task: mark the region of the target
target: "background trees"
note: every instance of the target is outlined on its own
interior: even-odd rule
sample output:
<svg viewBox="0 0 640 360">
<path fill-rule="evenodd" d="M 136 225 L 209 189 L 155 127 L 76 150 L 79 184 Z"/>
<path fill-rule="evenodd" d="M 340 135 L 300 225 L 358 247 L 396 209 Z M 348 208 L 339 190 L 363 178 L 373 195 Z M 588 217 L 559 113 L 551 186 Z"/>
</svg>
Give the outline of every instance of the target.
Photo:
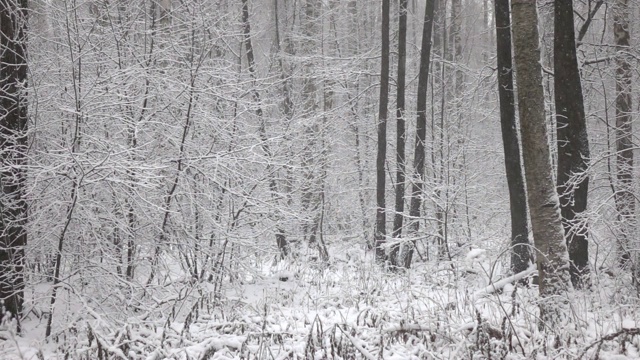
<svg viewBox="0 0 640 360">
<path fill-rule="evenodd" d="M 632 82 L 631 65 L 625 51 L 630 45 L 630 34 L 629 9 L 627 1 L 616 1 L 614 5 L 614 20 L 613 24 L 614 42 L 616 47 L 615 62 L 615 135 L 616 169 L 617 185 L 614 189 L 616 208 L 618 212 L 618 218 L 621 224 L 618 237 L 619 241 L 619 249 L 622 265 L 628 265 L 632 256 L 629 249 L 634 246 L 630 243 L 632 237 L 636 230 L 635 209 L 636 200 L 631 190 L 633 187 L 634 159 L 632 147 L 632 121 L 631 117 L 632 105 L 631 90 Z"/>
<path fill-rule="evenodd" d="M 381 269 L 347 268 L 372 257 L 413 269 L 393 275 L 411 277 L 430 266 L 429 274 L 451 274 L 442 284 L 485 284 L 511 272 L 523 274 L 534 255 L 545 275 L 541 278 L 542 294 L 547 297 L 567 290 L 565 244 L 556 205 L 559 190 L 569 244 L 589 245 L 590 254 L 574 252 L 574 276 L 605 267 L 626 275 L 612 265 L 620 258 L 634 259 L 635 199 L 637 191 L 633 167 L 634 67 L 638 50 L 632 40 L 634 3 L 573 2 L 558 5 L 555 30 L 541 26 L 542 54 L 535 53 L 536 10 L 547 24 L 554 13 L 552 2 L 514 1 L 514 18 L 529 28 L 516 30 L 520 73 L 520 119 L 515 115 L 508 2 L 476 0 L 378 2 L 346 0 L 319 1 L 257 0 L 141 1 L 55 0 L 30 2 L 29 27 L 3 29 L 3 51 L 3 71 L 3 150 L 2 154 L 3 204 L 5 246 L 10 238 L 30 238 L 25 250 L 28 319 L 41 316 L 49 339 L 68 333 L 75 318 L 93 319 L 92 327 L 131 329 L 128 319 L 140 319 L 139 324 L 168 324 L 193 309 L 215 312 L 237 299 L 230 292 L 271 276 L 291 280 L 305 271 L 319 271 L 304 284 L 330 289 L 334 273 L 364 276 L 352 288 L 369 284 L 365 276 L 387 279 Z M 528 246 L 527 214 L 518 140 L 518 122 L 523 125 L 523 147 L 535 246 Z M 20 268 L 6 245 L 2 276 Z M 616 258 L 604 251 L 620 239 L 622 252 Z M 491 260 L 491 267 L 478 269 L 478 251 Z M 24 38 L 28 34 L 28 62 L 18 55 Z M 396 109 L 396 127 L 387 127 L 388 109 Z M 351 305 L 361 301 L 372 289 L 353 295 Z M 2 15 L 14 22 L 23 12 L 13 12 Z M 406 140 L 415 145 L 414 151 L 405 151 Z"/>
</svg>

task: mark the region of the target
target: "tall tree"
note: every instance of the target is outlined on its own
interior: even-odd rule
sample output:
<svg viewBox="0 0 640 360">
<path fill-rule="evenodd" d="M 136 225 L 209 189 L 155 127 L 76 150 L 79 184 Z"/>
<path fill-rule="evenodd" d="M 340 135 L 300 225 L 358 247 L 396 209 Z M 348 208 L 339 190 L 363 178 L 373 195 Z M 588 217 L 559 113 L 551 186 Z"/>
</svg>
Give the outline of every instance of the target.
<svg viewBox="0 0 640 360">
<path fill-rule="evenodd" d="M 635 220 L 635 198 L 632 192 L 634 160 L 633 151 L 632 112 L 632 100 L 631 96 L 632 84 L 632 68 L 627 53 L 630 43 L 630 12 L 628 0 L 617 0 L 614 4 L 614 20 L 613 27 L 615 44 L 617 48 L 617 55 L 615 59 L 616 71 L 615 69 L 616 87 L 615 114 L 616 123 L 615 128 L 616 154 L 616 175 L 618 182 L 615 194 L 615 201 L 621 230 L 618 237 L 621 264 L 626 265 L 631 259 L 630 249 L 636 225 Z"/>
<path fill-rule="evenodd" d="M 303 169 L 302 206 L 304 210 L 304 214 L 307 218 L 303 226 L 305 238 L 311 246 L 318 247 L 317 236 L 320 229 L 321 209 L 323 190 L 324 177 L 322 173 L 324 156 L 318 156 L 318 153 L 325 155 L 322 138 L 323 134 L 318 115 L 320 108 L 318 100 L 319 94 L 319 83 L 315 72 L 319 63 L 317 61 L 321 47 L 321 38 L 323 30 L 321 13 L 322 5 L 321 0 L 307 0 L 304 4 L 304 11 L 301 15 L 301 20 L 303 39 L 300 50 L 306 57 L 303 61 L 303 81 L 302 94 L 303 102 L 302 115 L 305 119 L 303 130 L 305 141 L 303 145 L 302 165 Z"/>
<path fill-rule="evenodd" d="M 24 249 L 27 243 L 26 223 L 28 206 L 25 197 L 26 178 L 25 169 L 27 162 L 27 99 L 25 91 L 28 71 L 26 55 L 27 41 L 27 0 L 0 0 L 0 60 L 2 64 L 0 70 L 0 185 L 0 322 L 7 312 L 18 320 L 17 327 L 20 332 L 19 318 L 22 312 L 24 293 Z"/>
<path fill-rule="evenodd" d="M 419 230 L 419 223 L 420 211 L 422 204 L 422 199 L 425 175 L 425 151 L 427 106 L 427 91 L 431 52 L 431 42 L 433 27 L 436 4 L 436 0 L 428 0 L 426 4 L 424 17 L 421 47 L 420 63 L 418 79 L 417 105 L 416 107 L 417 113 L 416 132 L 413 167 L 414 171 L 414 179 L 412 185 L 411 194 L 410 211 L 409 215 L 411 220 L 410 232 L 415 238 Z M 404 257 L 404 267 L 409 268 L 412 260 L 415 244 L 415 239 Z"/>
<path fill-rule="evenodd" d="M 433 44 L 434 59 L 440 58 L 440 63 L 437 69 L 437 75 L 433 74 L 434 90 L 440 87 L 439 102 L 439 115 L 431 118 L 431 159 L 433 179 L 435 185 L 434 200 L 437 234 L 436 238 L 438 258 L 444 260 L 447 256 L 448 229 L 446 207 L 445 168 L 445 119 L 447 111 L 447 101 L 449 96 L 446 66 L 451 60 L 448 41 L 447 14 L 447 1 L 438 0 L 440 7 L 434 12 Z"/>
<path fill-rule="evenodd" d="M 367 203 L 364 189 L 362 187 L 365 183 L 364 161 L 362 159 L 366 152 L 361 150 L 361 133 L 361 128 L 358 123 L 359 113 L 357 97 L 356 95 L 359 91 L 359 81 L 356 77 L 348 83 L 349 92 L 348 99 L 350 103 L 350 111 L 352 120 L 349 123 L 349 127 L 353 134 L 353 162 L 357 171 L 357 181 L 359 188 L 357 192 L 361 217 L 363 239 L 367 239 L 367 246 L 369 249 L 373 248 L 373 243 L 369 241 L 369 234 L 371 233 L 369 217 L 367 213 Z M 360 26 L 358 21 L 359 17 L 358 4 L 356 0 L 348 0 L 347 5 L 348 23 L 347 28 L 350 34 L 347 40 L 346 49 L 347 56 L 355 57 L 358 53 L 361 45 L 358 37 Z"/>
<path fill-rule="evenodd" d="M 464 66 L 462 33 L 463 27 L 462 0 L 452 0 L 451 7 L 451 25 L 450 38 L 451 58 L 454 64 L 455 68 L 454 72 L 455 84 L 453 91 L 452 112 L 453 118 L 451 122 L 455 130 L 452 133 L 452 139 L 455 139 L 457 149 L 449 162 L 453 165 L 453 169 L 451 182 L 453 192 L 460 191 L 463 203 L 459 205 L 455 204 L 455 196 L 449 196 L 454 203 L 452 207 L 452 220 L 461 220 L 465 222 L 467 240 L 472 237 L 469 212 L 469 199 L 468 195 L 469 191 L 467 177 L 467 152 L 466 147 L 468 128 L 468 122 L 465 122 L 465 109 L 462 102 L 469 99 L 465 97 L 465 84 L 466 78 L 463 70 Z M 450 255 L 449 246 L 447 243 L 445 249 L 447 255 Z M 462 241 L 457 241 L 458 246 L 462 245 Z M 460 208 L 462 204 L 463 209 Z"/>
<path fill-rule="evenodd" d="M 537 252 L 536 261 L 539 274 L 539 291 L 541 296 L 540 311 L 542 322 L 551 325 L 555 324 L 567 309 L 569 303 L 561 297 L 572 287 L 569 274 L 569 262 L 559 206 L 559 199 L 554 184 L 544 109 L 544 93 L 542 83 L 542 70 L 540 62 L 540 47 L 538 35 L 538 18 L 536 0 L 512 0 L 513 32 L 513 43 L 515 56 L 516 78 L 522 138 L 523 157 L 528 201 L 534 242 Z"/>
<path fill-rule="evenodd" d="M 513 79 L 513 70 L 511 44 L 511 28 L 509 0 L 495 0 L 495 19 L 497 52 L 498 86 L 500 110 L 500 117 L 505 160 L 505 167 L 509 192 L 511 227 L 511 269 L 515 274 L 524 271 L 528 268 L 531 257 L 527 212 L 526 193 L 522 169 L 520 148 L 515 110 Z"/>
<path fill-rule="evenodd" d="M 561 211 L 571 265 L 570 272 L 573 285 L 581 288 L 589 270 L 587 227 L 585 221 L 579 217 L 587 208 L 589 177 L 586 172 L 590 155 L 581 82 L 576 53 L 576 47 L 573 12 L 573 1 L 556 0 L 554 6 L 554 67 L 555 71 L 554 86 L 557 132 L 557 188 L 560 199 Z"/>
<path fill-rule="evenodd" d="M 393 228 L 393 237 L 397 238 L 401 237 L 404 218 L 405 174 L 406 169 L 405 162 L 406 133 L 405 126 L 405 95 L 406 73 L 406 47 L 407 25 L 407 8 L 408 0 L 400 0 L 399 13 L 398 42 L 397 88 L 396 111 L 397 130 L 396 131 L 396 160 L 397 164 L 396 177 L 395 200 L 395 212 Z M 390 255 L 390 263 L 395 266 L 399 265 L 398 257 L 400 246 L 395 244 Z"/>
<path fill-rule="evenodd" d="M 386 210 L 385 199 L 386 175 L 385 170 L 387 139 L 386 140 L 387 126 L 389 93 L 389 65 L 390 43 L 389 36 L 390 18 L 390 4 L 389 0 L 382 0 L 381 51 L 381 76 L 380 85 L 379 108 L 377 130 L 377 148 L 376 171 L 376 220 L 375 243 L 376 261 L 383 262 L 386 256 L 383 246 L 386 236 Z"/>
<path fill-rule="evenodd" d="M 249 72 L 254 83 L 254 87 L 252 91 L 253 98 L 256 103 L 255 113 L 260 123 L 259 128 L 259 135 L 261 143 L 261 147 L 267 158 L 266 166 L 267 170 L 270 195 L 276 205 L 278 202 L 278 186 L 276 180 L 276 175 L 271 163 L 273 155 L 269 145 L 269 140 L 266 131 L 266 123 L 263 112 L 259 93 L 255 86 L 256 78 L 256 66 L 253 47 L 251 37 L 251 28 L 249 16 L 248 0 L 242 0 L 242 15 L 244 42 Z M 276 244 L 280 252 L 280 257 L 283 258 L 289 253 L 289 245 L 282 224 L 277 223 L 275 233 Z M 326 248 L 322 256 L 327 256 Z M 279 215 L 276 220 L 279 220 Z"/>
</svg>

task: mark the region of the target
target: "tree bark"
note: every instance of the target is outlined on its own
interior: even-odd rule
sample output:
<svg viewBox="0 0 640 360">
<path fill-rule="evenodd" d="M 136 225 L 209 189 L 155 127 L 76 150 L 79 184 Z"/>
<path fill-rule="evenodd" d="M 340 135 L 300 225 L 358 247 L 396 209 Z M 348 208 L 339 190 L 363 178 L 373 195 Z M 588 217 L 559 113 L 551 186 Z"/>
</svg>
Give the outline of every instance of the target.
<svg viewBox="0 0 640 360">
<path fill-rule="evenodd" d="M 386 226 L 385 197 L 386 177 L 385 168 L 387 139 L 386 139 L 388 111 L 389 73 L 389 56 L 390 52 L 389 27 L 390 4 L 389 0 L 382 0 L 382 14 L 381 37 L 382 46 L 381 51 L 381 73 L 378 124 L 377 125 L 377 149 L 376 172 L 376 220 L 375 243 L 375 254 L 377 262 L 384 262 L 386 259 L 385 251 L 383 245 L 386 240 Z"/>
<path fill-rule="evenodd" d="M 407 6 L 408 0 L 400 0 L 399 9 L 398 51 L 396 115 L 397 126 L 396 135 L 396 160 L 397 164 L 396 177 L 395 200 L 395 211 L 393 233 L 393 237 L 397 239 L 401 237 L 404 218 L 405 188 L 405 174 L 406 168 L 405 163 L 406 141 L 405 118 L 405 95 L 406 73 L 406 47 L 407 25 Z M 389 257 L 390 262 L 392 266 L 399 266 L 399 261 L 398 257 L 400 247 L 398 243 L 393 248 Z"/>
<path fill-rule="evenodd" d="M 427 90 L 431 51 L 431 41 L 433 28 L 435 9 L 437 0 L 428 0 L 426 4 L 424 17 L 422 38 L 420 63 L 418 79 L 416 134 L 414 150 L 414 180 L 412 184 L 411 194 L 410 211 L 409 215 L 411 220 L 410 233 L 414 238 L 418 236 L 421 205 L 425 174 L 425 154 L 426 124 L 427 108 L 426 110 Z M 414 239 L 404 258 L 404 268 L 410 268 L 416 241 Z"/>
<path fill-rule="evenodd" d="M 554 86 L 557 132 L 557 188 L 560 200 L 561 212 L 571 265 L 570 271 L 572 284 L 579 289 L 588 284 L 589 263 L 588 252 L 588 227 L 581 215 L 587 208 L 589 177 L 586 173 L 590 155 L 581 82 L 576 53 L 576 47 L 572 1 L 556 0 L 554 8 Z"/>
<path fill-rule="evenodd" d="M 28 68 L 26 59 L 27 37 L 27 0 L 0 0 L 0 60 L 2 64 L 0 71 L 0 167 L 0 187 L 2 194 L 0 208 L 0 300 L 4 300 L 4 309 L 0 308 L 0 323 L 7 312 L 17 320 L 17 331 L 21 332 L 20 317 L 22 312 L 24 295 L 24 249 L 27 243 L 27 234 L 26 229 L 28 205 L 25 198 L 26 194 L 27 136 L 28 125 L 27 120 L 27 108 L 26 85 Z"/>
<path fill-rule="evenodd" d="M 512 0 L 513 30 L 513 40 L 515 57 L 516 77 L 521 128 L 524 166 L 528 201 L 535 247 L 538 253 L 536 260 L 539 274 L 540 312 L 542 323 L 552 326 L 564 317 L 568 308 L 568 302 L 564 296 L 571 287 L 569 272 L 569 261 L 559 207 L 559 200 L 554 184 L 544 109 L 544 94 L 542 84 L 542 71 L 540 61 L 540 48 L 538 30 L 536 0 Z"/>
<path fill-rule="evenodd" d="M 526 192 L 522 170 L 521 157 L 518 129 L 516 120 L 513 81 L 513 71 L 511 41 L 511 28 L 509 0 L 495 0 L 495 17 L 499 99 L 502 136 L 505 158 L 505 167 L 509 193 L 511 224 L 511 269 L 513 273 L 519 273 L 527 269 L 532 258 L 530 247 L 527 211 Z"/>
</svg>

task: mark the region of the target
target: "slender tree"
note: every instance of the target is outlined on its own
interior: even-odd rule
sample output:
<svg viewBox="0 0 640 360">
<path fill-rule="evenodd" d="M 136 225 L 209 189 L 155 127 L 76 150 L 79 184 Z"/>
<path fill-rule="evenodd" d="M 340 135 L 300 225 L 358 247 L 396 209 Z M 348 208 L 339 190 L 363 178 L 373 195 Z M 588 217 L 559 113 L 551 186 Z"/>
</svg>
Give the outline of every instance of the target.
<svg viewBox="0 0 640 360">
<path fill-rule="evenodd" d="M 406 133 L 405 126 L 405 94 L 406 72 L 406 47 L 407 25 L 407 8 L 408 0 L 400 0 L 399 13 L 398 44 L 397 88 L 396 111 L 397 130 L 396 131 L 396 160 L 397 164 L 396 177 L 395 200 L 395 211 L 393 233 L 393 238 L 400 238 L 402 234 L 402 230 L 404 218 L 405 190 L 405 173 L 406 169 L 405 162 Z M 396 244 L 392 250 L 389 260 L 393 266 L 399 265 L 398 257 L 400 246 Z"/>
<path fill-rule="evenodd" d="M 361 128 L 358 123 L 359 113 L 357 99 L 353 99 L 359 91 L 359 80 L 356 78 L 348 83 L 349 92 L 348 97 L 352 119 L 349 123 L 349 128 L 353 134 L 353 162 L 357 171 L 357 181 L 359 188 L 357 191 L 361 217 L 363 239 L 367 239 L 367 246 L 370 250 L 374 244 L 368 240 L 371 232 L 369 217 L 367 213 L 367 203 L 364 189 L 362 187 L 365 183 L 364 161 L 362 160 L 365 152 L 361 148 L 362 143 L 366 143 L 361 140 Z M 360 28 L 358 19 L 359 13 L 358 8 L 358 4 L 356 0 L 348 0 L 347 5 L 348 22 L 347 27 L 350 34 L 347 40 L 346 48 L 347 48 L 346 54 L 354 58 L 358 53 L 361 45 L 358 38 L 359 28 Z"/>
<path fill-rule="evenodd" d="M 320 90 L 315 70 L 318 65 L 316 60 L 321 43 L 320 38 L 323 32 L 321 13 L 322 2 L 318 0 L 307 0 L 304 4 L 304 11 L 301 15 L 302 34 L 304 35 L 300 51 L 308 57 L 303 62 L 303 71 L 304 75 L 302 91 L 303 105 L 302 112 L 305 119 L 303 131 L 305 140 L 302 152 L 303 181 L 302 204 L 307 219 L 303 225 L 304 235 L 311 246 L 317 247 L 318 233 L 320 227 L 321 209 L 324 177 L 321 170 L 324 166 L 321 162 L 327 160 L 322 156 L 317 156 L 318 153 L 323 154 L 322 141 L 323 132 L 317 115 L 320 109 L 318 99 Z"/>
<path fill-rule="evenodd" d="M 539 274 L 539 291 L 541 296 L 540 309 L 542 324 L 554 325 L 564 315 L 569 303 L 561 297 L 571 288 L 568 254 L 561 219 L 558 196 L 554 184 L 544 109 L 544 93 L 542 83 L 542 70 L 540 62 L 540 47 L 538 35 L 538 18 L 536 0 L 512 0 L 513 32 L 513 39 L 519 109 L 521 127 L 523 155 L 527 193 L 534 243 L 537 250 L 536 262 Z"/>
<path fill-rule="evenodd" d="M 273 156 L 269 143 L 266 131 L 266 123 L 263 113 L 260 96 L 255 83 L 251 93 L 256 104 L 255 113 L 260 123 L 259 128 L 259 134 L 262 150 L 267 158 L 267 162 L 266 167 L 269 178 L 268 183 L 271 198 L 277 205 L 278 188 L 273 167 L 270 162 Z M 248 64 L 248 69 L 254 84 L 257 78 L 254 52 L 251 37 L 251 27 L 250 23 L 248 1 L 242 0 L 242 18 L 245 50 Z M 289 245 L 282 224 L 278 223 L 276 226 L 276 235 L 275 233 L 276 244 L 280 252 L 280 257 L 282 258 L 289 254 Z M 327 257 L 326 249 L 321 248 L 323 257 Z"/>
<path fill-rule="evenodd" d="M 448 229 L 446 208 L 445 167 L 445 118 L 448 111 L 447 101 L 449 96 L 446 66 L 447 62 L 442 60 L 451 60 L 449 48 L 447 20 L 447 1 L 439 0 L 440 7 L 436 10 L 434 15 L 433 42 L 432 47 L 436 58 L 440 58 L 440 63 L 437 69 L 437 74 L 433 76 L 434 89 L 440 88 L 439 101 L 439 112 L 438 116 L 433 115 L 431 121 L 431 159 L 433 179 L 435 185 L 434 196 L 435 214 L 437 230 L 437 255 L 440 260 L 446 260 L 448 251 Z M 435 103 L 435 98 L 431 101 Z"/>
<path fill-rule="evenodd" d="M 381 37 L 382 46 L 381 51 L 381 73 L 377 135 L 376 183 L 376 222 L 375 241 L 376 261 L 383 262 L 386 256 L 383 246 L 386 236 L 386 208 L 385 199 L 386 175 L 385 170 L 387 139 L 386 140 L 387 126 L 389 93 L 389 65 L 390 43 L 389 36 L 390 18 L 390 4 L 389 0 L 382 0 L 382 14 Z"/>
<path fill-rule="evenodd" d="M 420 63 L 418 79 L 416 135 L 414 150 L 414 160 L 413 164 L 414 174 L 414 180 L 412 184 L 411 193 L 410 211 L 409 215 L 411 220 L 410 232 L 413 237 L 418 236 L 420 211 L 422 204 L 422 199 L 425 175 L 425 151 L 427 106 L 427 91 L 431 52 L 431 42 L 433 27 L 436 4 L 436 0 L 428 0 L 426 4 L 424 17 L 422 37 Z M 415 244 L 415 239 L 409 248 L 404 256 L 404 267 L 409 268 L 412 260 Z"/>
<path fill-rule="evenodd" d="M 511 269 L 515 274 L 524 271 L 528 268 L 531 257 L 527 212 L 526 193 L 522 169 L 518 129 L 516 120 L 513 81 L 513 72 L 511 42 L 511 28 L 509 0 L 495 0 L 495 16 L 497 55 L 498 86 L 500 109 L 500 116 L 503 144 L 505 156 L 505 167 L 509 193 L 511 224 Z"/>
<path fill-rule="evenodd" d="M 627 265 L 631 257 L 630 248 L 635 229 L 635 198 L 632 192 L 633 182 L 634 156 L 633 157 L 632 102 L 631 92 L 632 88 L 632 68 L 627 53 L 630 43 L 630 12 L 628 0 L 617 0 L 614 4 L 614 21 L 613 26 L 615 43 L 618 52 L 615 58 L 616 97 L 615 102 L 616 175 L 618 188 L 615 193 L 615 201 L 618 214 L 618 219 L 621 224 L 618 239 L 619 243 L 620 261 L 622 265 Z"/>
<path fill-rule="evenodd" d="M 589 270 L 587 227 L 584 221 L 580 216 L 587 208 L 589 177 L 586 173 L 589 159 L 589 147 L 581 82 L 576 53 L 576 46 L 573 13 L 573 1 L 556 0 L 554 6 L 554 67 L 555 71 L 554 86 L 557 132 L 557 188 L 559 196 L 564 229 L 571 263 L 571 278 L 573 286 L 582 287 Z"/>
<path fill-rule="evenodd" d="M 27 243 L 26 224 L 27 220 L 26 181 L 25 167 L 27 163 L 27 100 L 25 91 L 28 71 L 26 57 L 27 40 L 26 36 L 27 26 L 27 0 L 0 0 L 0 60 L 3 64 L 0 68 L 0 190 L 0 322 L 6 312 L 17 319 L 17 327 L 20 332 L 20 316 L 22 312 L 24 293 L 24 249 Z"/>
</svg>

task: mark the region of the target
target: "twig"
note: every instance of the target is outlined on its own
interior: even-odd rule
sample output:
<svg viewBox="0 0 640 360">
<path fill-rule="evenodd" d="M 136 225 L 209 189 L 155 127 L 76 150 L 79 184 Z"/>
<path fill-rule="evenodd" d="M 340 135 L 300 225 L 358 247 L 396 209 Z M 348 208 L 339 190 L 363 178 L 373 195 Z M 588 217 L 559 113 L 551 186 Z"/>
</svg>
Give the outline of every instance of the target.
<svg viewBox="0 0 640 360">
<path fill-rule="evenodd" d="M 596 345 L 600 346 L 603 342 L 613 340 L 622 335 L 632 335 L 630 336 L 640 335 L 640 328 L 624 328 L 616 332 L 608 335 L 607 335 L 596 341 L 584 349 L 578 358 L 583 358 L 588 350 Z"/>
<path fill-rule="evenodd" d="M 348 340 L 349 339 L 356 349 L 358 349 L 364 357 L 365 359 L 370 360 L 378 360 L 374 356 L 365 349 L 362 346 L 359 341 L 354 338 L 350 335 L 343 329 L 340 326 L 336 325 L 342 332 L 345 336 Z"/>
<path fill-rule="evenodd" d="M 418 324 L 402 324 L 402 323 L 399 325 L 393 325 L 385 329 L 384 328 L 384 332 L 389 333 L 393 332 L 414 331 L 430 331 L 431 329 L 430 327 L 426 327 L 422 325 Z"/>
</svg>

